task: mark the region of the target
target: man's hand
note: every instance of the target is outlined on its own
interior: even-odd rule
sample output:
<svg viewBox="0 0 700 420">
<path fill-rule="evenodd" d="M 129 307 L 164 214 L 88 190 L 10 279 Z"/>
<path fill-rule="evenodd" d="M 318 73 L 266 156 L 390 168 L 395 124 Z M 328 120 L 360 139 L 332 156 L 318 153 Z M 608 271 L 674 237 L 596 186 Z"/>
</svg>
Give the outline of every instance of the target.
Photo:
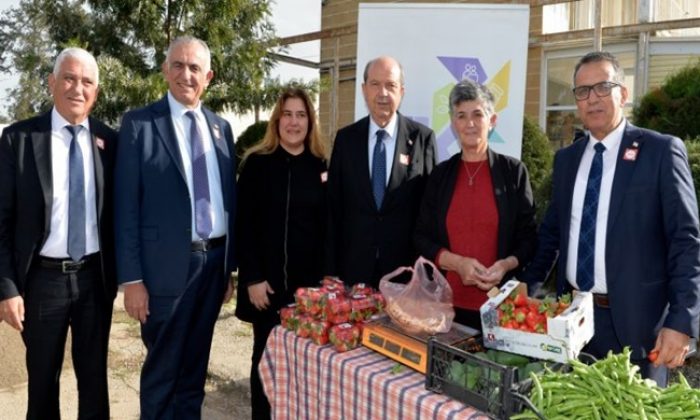
<svg viewBox="0 0 700 420">
<path fill-rule="evenodd" d="M 689 351 L 690 337 L 687 335 L 669 328 L 662 328 L 659 333 L 656 340 L 655 346 L 652 352 L 659 352 L 653 364 L 655 366 L 665 365 L 669 368 L 681 367 L 684 363 L 685 357 Z"/>
<path fill-rule="evenodd" d="M 261 311 L 266 309 L 270 306 L 270 302 L 268 294 L 275 294 L 274 290 L 272 289 L 267 281 L 266 281 L 248 286 L 248 294 L 251 302 L 255 308 Z"/>
<path fill-rule="evenodd" d="M 20 332 L 23 332 L 23 325 L 25 314 L 24 302 L 22 296 L 16 296 L 5 300 L 0 301 L 0 318 L 6 321 L 11 326 Z"/>
<path fill-rule="evenodd" d="M 127 312 L 134 319 L 138 320 L 142 323 L 146 323 L 149 313 L 148 304 L 149 296 L 146 288 L 143 282 L 129 284 L 124 286 L 124 305 Z"/>
</svg>

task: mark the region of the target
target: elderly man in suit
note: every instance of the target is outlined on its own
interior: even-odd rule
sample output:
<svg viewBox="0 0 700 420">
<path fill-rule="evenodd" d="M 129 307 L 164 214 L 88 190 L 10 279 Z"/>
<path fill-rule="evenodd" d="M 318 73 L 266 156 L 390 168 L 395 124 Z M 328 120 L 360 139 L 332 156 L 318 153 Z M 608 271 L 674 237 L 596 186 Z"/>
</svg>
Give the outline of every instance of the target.
<svg viewBox="0 0 700 420">
<path fill-rule="evenodd" d="M 230 275 L 235 268 L 233 222 L 235 203 L 235 160 L 232 130 L 227 122 L 202 105 L 200 98 L 213 76 L 210 66 L 210 52 L 204 41 L 191 37 L 180 37 L 170 44 L 162 70 L 169 87 L 167 95 L 157 102 L 125 114 L 119 134 L 121 144 L 117 152 L 115 194 L 116 246 L 118 282 L 124 286 L 124 304 L 129 315 L 141 322 L 141 334 L 148 351 L 142 370 L 140 396 L 142 419 L 195 419 L 201 417 L 204 388 L 214 326 L 223 301 L 230 298 L 232 291 Z"/>
<path fill-rule="evenodd" d="M 94 57 L 82 48 L 66 48 L 58 56 L 48 82 L 53 99 L 52 111 L 11 125 L 4 130 L 0 139 L 0 310 L 5 321 L 21 333 L 26 347 L 26 363 L 28 375 L 28 419 L 59 419 L 59 380 L 64 354 L 67 331 L 71 330 L 73 363 L 78 383 L 79 419 L 109 419 L 107 376 L 107 350 L 113 302 L 116 292 L 114 269 L 112 209 L 112 172 L 117 133 L 89 115 L 98 95 L 98 68 Z"/>
<path fill-rule="evenodd" d="M 558 254 L 557 291 L 561 293 L 572 289 L 589 290 L 594 293 L 595 335 L 584 351 L 603 358 L 608 351 L 619 352 L 626 346 L 632 347 L 632 361 L 640 366 L 642 375 L 656 380 L 662 387 L 667 384 L 668 369 L 682 365 L 692 337 L 698 338 L 700 303 L 700 238 L 696 197 L 685 148 L 681 139 L 633 126 L 624 118 L 623 111 L 628 95 L 620 65 L 614 56 L 605 52 L 593 52 L 583 57 L 575 67 L 573 91 L 581 119 L 589 134 L 556 154 L 554 166 L 552 199 L 540 229 L 540 240 L 537 256 L 522 278 L 530 283 L 542 281 Z M 651 351 L 659 353 L 654 364 L 648 361 L 647 356 Z"/>
<path fill-rule="evenodd" d="M 329 218 L 327 248 L 327 274 L 338 276 L 349 284 L 367 283 L 377 287 L 380 278 L 400 266 L 412 265 L 417 255 L 413 245 L 412 237 L 419 207 L 427 177 L 436 164 L 436 143 L 433 131 L 426 127 L 403 116 L 397 111 L 404 93 L 404 76 L 402 66 L 392 57 L 382 56 L 368 62 L 364 71 L 363 95 L 370 115 L 338 131 L 332 153 L 328 181 Z"/>
</svg>

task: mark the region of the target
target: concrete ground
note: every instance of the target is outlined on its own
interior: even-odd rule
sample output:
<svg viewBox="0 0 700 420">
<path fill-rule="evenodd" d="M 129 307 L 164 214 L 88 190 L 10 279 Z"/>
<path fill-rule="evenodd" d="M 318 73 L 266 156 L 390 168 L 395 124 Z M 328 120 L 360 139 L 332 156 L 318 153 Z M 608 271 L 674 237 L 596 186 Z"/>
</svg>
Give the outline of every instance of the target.
<svg viewBox="0 0 700 420">
<path fill-rule="evenodd" d="M 223 308 L 216 326 L 208 374 L 207 391 L 203 409 L 203 418 L 212 420 L 227 419 L 250 419 L 249 394 L 249 376 L 252 347 L 252 330 L 249 324 L 242 323 L 233 316 L 234 305 L 228 304 Z M 129 318 L 123 308 L 123 300 L 120 293 L 115 302 L 109 352 L 109 377 L 111 418 L 121 420 L 133 420 L 139 418 L 139 372 L 146 351 L 141 341 L 138 323 Z M 24 346 L 18 332 L 2 322 L 0 329 L 0 420 L 19 420 L 25 418 L 27 382 L 24 360 Z M 61 379 L 61 411 L 63 419 L 77 419 L 77 394 L 75 378 L 70 357 L 70 343 L 68 343 Z"/>
</svg>

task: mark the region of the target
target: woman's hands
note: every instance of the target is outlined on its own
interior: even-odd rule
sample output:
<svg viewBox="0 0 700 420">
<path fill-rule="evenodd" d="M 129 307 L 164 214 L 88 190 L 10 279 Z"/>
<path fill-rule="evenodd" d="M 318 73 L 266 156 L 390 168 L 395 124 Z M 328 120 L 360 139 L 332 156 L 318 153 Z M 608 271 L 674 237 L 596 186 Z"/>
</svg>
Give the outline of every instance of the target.
<svg viewBox="0 0 700 420">
<path fill-rule="evenodd" d="M 272 289 L 267 281 L 262 282 L 253 284 L 248 286 L 248 291 L 249 299 L 256 309 L 262 311 L 268 308 L 270 304 L 269 294 L 275 294 L 274 290 Z"/>
<path fill-rule="evenodd" d="M 507 272 L 514 269 L 518 266 L 518 261 L 516 257 L 512 256 L 497 261 L 490 267 L 486 267 L 480 262 L 474 258 L 463 256 L 447 251 L 443 251 L 440 255 L 438 263 L 441 268 L 454 271 L 458 274 L 463 284 L 467 286 L 472 285 L 482 290 L 487 291 L 499 284 Z"/>
</svg>

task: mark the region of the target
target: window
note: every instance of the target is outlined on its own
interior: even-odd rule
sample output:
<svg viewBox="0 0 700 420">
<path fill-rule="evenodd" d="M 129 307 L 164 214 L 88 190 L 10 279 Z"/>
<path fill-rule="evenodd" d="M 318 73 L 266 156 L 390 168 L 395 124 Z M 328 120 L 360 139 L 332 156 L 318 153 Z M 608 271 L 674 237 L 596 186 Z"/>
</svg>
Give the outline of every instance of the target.
<svg viewBox="0 0 700 420">
<path fill-rule="evenodd" d="M 594 27 L 594 16 L 595 0 L 580 0 L 580 1 L 547 5 L 543 6 L 543 34 L 561 32 L 585 29 L 590 29 Z M 637 16 L 637 0 L 603 0 L 602 5 L 601 18 L 603 27 L 610 26 L 616 26 L 636 23 L 638 19 Z"/>
</svg>

